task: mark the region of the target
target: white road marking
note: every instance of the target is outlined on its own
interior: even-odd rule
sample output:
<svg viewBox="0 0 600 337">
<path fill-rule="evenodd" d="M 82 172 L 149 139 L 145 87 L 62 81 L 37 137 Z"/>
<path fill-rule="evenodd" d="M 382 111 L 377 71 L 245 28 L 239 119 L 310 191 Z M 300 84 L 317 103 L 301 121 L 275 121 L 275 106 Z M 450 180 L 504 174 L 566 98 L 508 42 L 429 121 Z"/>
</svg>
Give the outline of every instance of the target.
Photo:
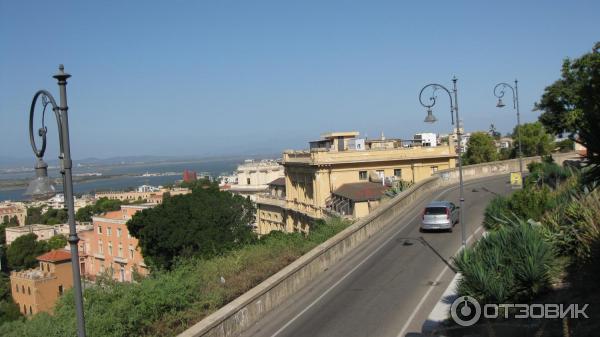
<svg viewBox="0 0 600 337">
<path fill-rule="evenodd" d="M 381 249 L 387 245 L 392 240 L 416 218 L 416 213 L 408 222 L 392 235 L 388 239 L 353 268 L 330 287 L 300 312 L 274 333 L 270 337 L 275 337 L 283 331 L 317 303 L 337 286 L 368 260 Z M 438 199 L 442 195 L 454 189 L 458 188 L 458 186 L 453 186 L 441 191 L 434 199 Z M 402 331 L 403 331 L 408 327 L 408 323 L 414 318 L 415 313 L 413 313 Z M 426 299 L 432 288 L 424 296 Z M 473 237 L 473 233 L 468 239 L 467 242 Z M 444 272 L 449 268 L 446 266 L 443 271 Z M 420 306 L 424 300 L 423 298 L 418 306 Z M 441 274 L 440 276 L 437 278 L 441 278 Z"/>
<path fill-rule="evenodd" d="M 432 285 L 421 299 L 417 305 L 415 309 L 411 315 L 405 323 L 400 332 L 397 336 L 399 337 L 403 337 L 410 324 L 418 312 L 420 311 L 421 307 L 427 299 L 434 288 L 434 285 Z M 446 264 L 442 271 L 440 272 L 435 281 L 434 284 L 438 284 L 441 279 L 445 273 L 450 269 Z M 467 238 L 467 243 L 472 240 L 475 235 L 484 228 L 480 225 L 477 230 Z M 456 252 L 453 256 L 455 256 L 459 253 L 462 248 L 461 246 Z"/>
</svg>

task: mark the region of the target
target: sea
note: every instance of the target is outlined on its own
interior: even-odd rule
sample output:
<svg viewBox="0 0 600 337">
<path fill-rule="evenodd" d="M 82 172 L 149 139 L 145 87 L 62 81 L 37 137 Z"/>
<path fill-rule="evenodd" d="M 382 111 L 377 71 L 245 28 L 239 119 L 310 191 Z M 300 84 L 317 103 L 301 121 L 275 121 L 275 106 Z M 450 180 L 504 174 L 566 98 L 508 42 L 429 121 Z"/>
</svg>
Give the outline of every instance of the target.
<svg viewBox="0 0 600 337">
<path fill-rule="evenodd" d="M 220 175 L 232 173 L 244 159 L 218 159 L 178 162 L 166 162 L 123 164 L 96 166 L 73 167 L 73 175 L 93 174 L 99 173 L 106 178 L 96 179 L 78 182 L 74 181 L 74 191 L 76 195 L 89 194 L 99 191 L 117 191 L 144 185 L 151 185 L 156 186 L 170 184 L 182 179 L 183 171 L 187 169 L 199 173 L 205 173 L 215 178 Z M 0 201 L 9 200 L 14 201 L 29 200 L 25 194 L 25 187 L 6 190 L 0 190 Z M 14 180 L 31 179 L 36 175 L 32 172 L 20 172 L 0 173 L 0 180 Z M 58 169 L 49 168 L 49 178 L 61 177 Z M 56 185 L 58 194 L 62 189 L 62 185 Z M 107 179 L 106 176 L 114 176 Z"/>
</svg>

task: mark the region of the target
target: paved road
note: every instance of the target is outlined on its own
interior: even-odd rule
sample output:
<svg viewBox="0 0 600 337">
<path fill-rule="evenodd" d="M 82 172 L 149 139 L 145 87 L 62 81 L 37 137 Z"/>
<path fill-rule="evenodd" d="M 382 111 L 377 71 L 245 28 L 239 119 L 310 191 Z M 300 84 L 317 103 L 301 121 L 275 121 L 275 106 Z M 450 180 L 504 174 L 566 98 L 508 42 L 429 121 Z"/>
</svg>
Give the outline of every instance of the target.
<svg viewBox="0 0 600 337">
<path fill-rule="evenodd" d="M 443 258 L 448 259 L 457 252 L 461 244 L 461 225 L 457 224 L 452 233 L 419 233 L 419 227 L 422 209 L 430 200 L 450 200 L 458 204 L 458 188 L 454 186 L 435 191 L 418 201 L 413 209 L 397 219 L 394 223 L 364 243 L 302 290 L 245 332 L 242 336 L 287 337 L 355 337 L 380 336 L 385 337 L 418 336 L 422 325 L 444 291 L 454 275 L 441 258 L 417 239 L 422 236 Z M 482 234 L 481 224 L 486 203 L 497 194 L 510 194 L 508 175 L 474 181 L 465 185 L 465 222 L 471 241 Z"/>
</svg>

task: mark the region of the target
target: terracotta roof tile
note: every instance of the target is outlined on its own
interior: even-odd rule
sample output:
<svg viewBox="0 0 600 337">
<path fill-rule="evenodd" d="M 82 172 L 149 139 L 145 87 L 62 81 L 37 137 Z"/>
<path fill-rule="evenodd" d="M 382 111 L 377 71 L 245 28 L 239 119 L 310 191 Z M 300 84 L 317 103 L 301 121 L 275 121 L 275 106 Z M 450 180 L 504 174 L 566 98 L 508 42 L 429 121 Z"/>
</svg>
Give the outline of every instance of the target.
<svg viewBox="0 0 600 337">
<path fill-rule="evenodd" d="M 348 183 L 341 186 L 333 192 L 333 194 L 358 202 L 366 201 L 371 200 L 379 200 L 388 187 L 381 184 L 369 182 L 360 182 L 356 183 Z"/>
<path fill-rule="evenodd" d="M 53 262 L 58 262 L 68 260 L 72 259 L 71 258 L 71 253 L 63 250 L 53 250 L 49 252 L 39 256 L 36 258 L 40 261 Z"/>
</svg>

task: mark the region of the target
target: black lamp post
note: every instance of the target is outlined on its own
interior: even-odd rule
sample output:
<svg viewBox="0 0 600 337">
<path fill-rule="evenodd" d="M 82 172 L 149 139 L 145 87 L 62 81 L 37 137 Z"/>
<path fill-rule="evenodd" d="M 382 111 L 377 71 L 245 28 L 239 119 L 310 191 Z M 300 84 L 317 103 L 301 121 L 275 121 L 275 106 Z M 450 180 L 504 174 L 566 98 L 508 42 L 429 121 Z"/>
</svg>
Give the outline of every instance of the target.
<svg viewBox="0 0 600 337">
<path fill-rule="evenodd" d="M 60 169 L 63 179 L 63 187 L 68 213 L 69 234 L 68 241 L 70 245 L 76 313 L 77 317 L 77 332 L 79 337 L 85 337 L 85 327 L 78 250 L 78 243 L 79 239 L 76 231 L 72 176 L 72 162 L 70 152 L 70 147 L 68 121 L 68 112 L 66 89 L 67 80 L 71 75 L 64 72 L 64 67 L 61 63 L 58 73 L 53 76 L 58 82 L 60 97 L 60 105 L 57 105 L 52 95 L 47 90 L 40 90 L 34 95 L 30 110 L 29 129 L 31 146 L 36 157 L 35 171 L 37 176 L 29 185 L 25 193 L 33 198 L 40 199 L 48 198 L 55 194 L 55 189 L 50 182 L 47 171 L 48 166 L 43 159 L 46 147 L 46 137 L 47 129 L 44 124 L 46 108 L 50 105 L 57 121 L 60 147 L 59 159 L 61 165 Z M 36 132 L 43 141 L 40 149 L 36 147 L 33 125 L 35 108 L 38 98 L 41 98 L 43 108 L 42 117 L 42 127 Z"/>
<path fill-rule="evenodd" d="M 448 94 L 450 101 L 451 120 L 453 126 L 456 117 L 456 129 L 458 145 L 457 150 L 459 170 L 460 198 L 460 216 L 462 243 L 463 249 L 466 245 L 466 235 L 464 217 L 464 191 L 462 165 L 462 134 L 459 116 L 457 98 L 457 80 L 455 76 L 452 80 L 453 84 L 452 92 L 442 85 L 433 83 L 427 85 L 422 88 L 419 94 L 419 100 L 421 105 L 427 109 L 427 115 L 424 122 L 429 123 L 433 123 L 437 121 L 437 119 L 433 114 L 432 108 L 436 103 L 437 98 L 436 93 L 437 90 L 443 90 Z M 423 92 L 428 88 L 432 88 L 432 92 L 429 101 L 431 103 L 424 103 L 422 98 Z"/>
<path fill-rule="evenodd" d="M 521 139 L 521 134 L 520 113 L 519 109 L 518 88 L 518 82 L 515 78 L 514 87 L 508 84 L 503 82 L 498 84 L 494 87 L 494 94 L 498 99 L 497 107 L 500 108 L 504 107 L 505 105 L 502 100 L 505 94 L 505 89 L 510 88 L 512 92 L 513 105 L 513 109 L 515 109 L 517 114 L 517 133 L 519 148 L 519 165 L 521 176 L 522 178 L 523 174 L 522 152 Z"/>
</svg>

